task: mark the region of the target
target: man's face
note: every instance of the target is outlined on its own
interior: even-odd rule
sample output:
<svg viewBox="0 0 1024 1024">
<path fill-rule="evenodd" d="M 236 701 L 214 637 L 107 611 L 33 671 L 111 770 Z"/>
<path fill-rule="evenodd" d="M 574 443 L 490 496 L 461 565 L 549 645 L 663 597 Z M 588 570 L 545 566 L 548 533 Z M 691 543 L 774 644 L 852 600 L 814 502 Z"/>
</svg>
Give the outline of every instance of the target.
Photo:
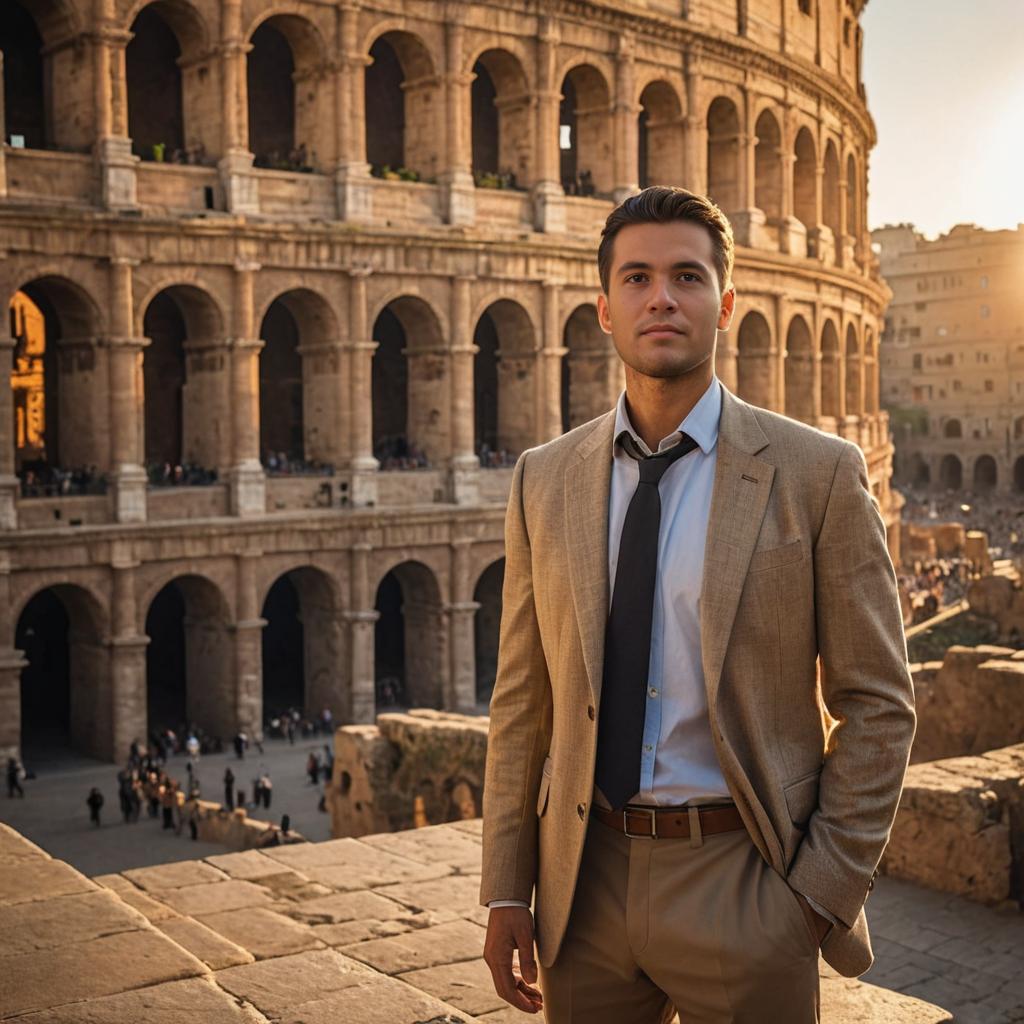
<svg viewBox="0 0 1024 1024">
<path fill-rule="evenodd" d="M 717 331 L 729 328 L 736 296 L 732 285 L 722 294 L 714 262 L 712 241 L 708 230 L 699 224 L 682 220 L 666 223 L 632 224 L 621 229 L 615 237 L 607 295 L 598 296 L 599 321 L 603 330 L 611 334 L 620 358 L 635 372 L 654 378 L 673 378 L 692 372 L 705 365 L 712 370 Z"/>
</svg>

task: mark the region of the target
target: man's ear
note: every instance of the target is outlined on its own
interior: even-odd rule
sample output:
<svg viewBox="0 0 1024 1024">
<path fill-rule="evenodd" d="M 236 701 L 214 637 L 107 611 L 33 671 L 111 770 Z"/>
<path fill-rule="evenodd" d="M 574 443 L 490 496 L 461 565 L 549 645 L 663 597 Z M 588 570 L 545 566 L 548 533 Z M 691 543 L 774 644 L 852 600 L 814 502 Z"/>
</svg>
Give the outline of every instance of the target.
<svg viewBox="0 0 1024 1024">
<path fill-rule="evenodd" d="M 735 310 L 735 305 L 736 297 L 735 286 L 731 285 L 723 294 L 720 309 L 720 313 L 717 328 L 721 331 L 727 331 L 731 325 Z"/>
<path fill-rule="evenodd" d="M 606 295 L 603 292 L 598 295 L 597 302 L 597 307 L 599 324 L 603 332 L 610 335 L 612 334 L 612 328 L 609 309 Z"/>
</svg>

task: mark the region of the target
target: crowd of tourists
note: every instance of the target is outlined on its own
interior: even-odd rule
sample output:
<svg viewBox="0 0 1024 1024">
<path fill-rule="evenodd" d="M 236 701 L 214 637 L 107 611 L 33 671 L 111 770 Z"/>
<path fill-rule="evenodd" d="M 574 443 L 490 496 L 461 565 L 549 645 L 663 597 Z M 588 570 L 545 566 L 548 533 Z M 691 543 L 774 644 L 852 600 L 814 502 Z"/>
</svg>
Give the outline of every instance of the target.
<svg viewBox="0 0 1024 1024">
<path fill-rule="evenodd" d="M 147 464 L 146 468 L 149 485 L 157 487 L 178 486 L 207 486 L 217 483 L 218 477 L 216 469 L 211 469 L 189 462 L 173 465 L 169 462 Z"/>
<path fill-rule="evenodd" d="M 926 525 L 945 522 L 960 522 L 968 530 L 985 531 L 994 558 L 1024 559 L 1024 502 L 1018 497 L 995 494 L 958 493 L 936 494 L 926 491 L 909 488 L 900 490 L 906 500 L 902 513 L 902 522 Z"/>
<path fill-rule="evenodd" d="M 383 437 L 376 442 L 373 453 L 382 470 L 410 470 L 430 468 L 430 462 L 424 450 L 416 444 L 411 442 L 403 435 Z"/>
<path fill-rule="evenodd" d="M 276 475 L 333 476 L 335 472 L 335 468 L 333 464 L 315 460 L 308 460 L 289 455 L 283 451 L 266 451 L 264 458 L 264 465 L 269 474 Z"/>
<path fill-rule="evenodd" d="M 930 559 L 916 559 L 898 573 L 898 584 L 904 600 L 904 625 L 910 625 L 927 620 L 946 607 L 956 604 L 966 596 L 966 590 L 974 569 L 969 560 L 957 557 Z"/>
<path fill-rule="evenodd" d="M 22 497 L 57 497 L 105 494 L 107 487 L 107 478 L 94 466 L 66 469 L 39 461 L 24 464 L 18 473 Z"/>
<path fill-rule="evenodd" d="M 477 450 L 477 454 L 481 468 L 508 468 L 514 466 L 518 455 L 504 448 L 494 449 L 485 443 L 481 443 Z"/>
</svg>

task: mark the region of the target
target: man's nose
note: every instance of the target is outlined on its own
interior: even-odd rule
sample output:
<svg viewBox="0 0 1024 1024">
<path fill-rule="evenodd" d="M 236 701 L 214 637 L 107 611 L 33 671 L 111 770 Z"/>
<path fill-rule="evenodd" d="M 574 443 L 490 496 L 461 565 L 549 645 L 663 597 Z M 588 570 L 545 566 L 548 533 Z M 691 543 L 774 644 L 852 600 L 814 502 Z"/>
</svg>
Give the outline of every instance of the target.
<svg viewBox="0 0 1024 1024">
<path fill-rule="evenodd" d="M 674 297 L 666 281 L 657 282 L 656 280 L 649 298 L 649 309 L 654 310 L 670 308 L 674 309 L 676 305 Z"/>
</svg>

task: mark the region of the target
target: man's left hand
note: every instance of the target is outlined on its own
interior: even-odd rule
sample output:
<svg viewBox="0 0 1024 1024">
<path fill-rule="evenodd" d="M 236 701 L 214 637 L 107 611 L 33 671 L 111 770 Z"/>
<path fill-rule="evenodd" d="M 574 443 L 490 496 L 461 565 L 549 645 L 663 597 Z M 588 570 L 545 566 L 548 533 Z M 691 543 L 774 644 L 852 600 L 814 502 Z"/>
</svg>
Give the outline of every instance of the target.
<svg viewBox="0 0 1024 1024">
<path fill-rule="evenodd" d="M 819 947 L 832 926 L 832 922 L 815 911 L 803 895 L 798 894 L 801 907 L 807 920 L 812 933 L 816 936 L 817 943 Z"/>
</svg>

